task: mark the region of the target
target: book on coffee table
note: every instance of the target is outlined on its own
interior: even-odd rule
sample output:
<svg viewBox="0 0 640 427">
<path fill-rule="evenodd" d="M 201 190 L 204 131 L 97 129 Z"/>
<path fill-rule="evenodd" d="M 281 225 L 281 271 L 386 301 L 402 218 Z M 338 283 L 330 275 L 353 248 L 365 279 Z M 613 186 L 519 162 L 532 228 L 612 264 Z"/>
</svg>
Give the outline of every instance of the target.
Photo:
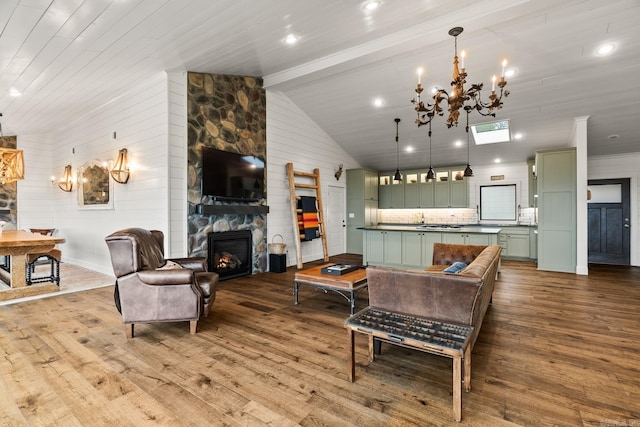
<svg viewBox="0 0 640 427">
<path fill-rule="evenodd" d="M 349 264 L 337 264 L 328 266 L 321 269 L 321 274 L 326 274 L 339 276 L 356 270 L 359 268 L 359 265 Z"/>
</svg>

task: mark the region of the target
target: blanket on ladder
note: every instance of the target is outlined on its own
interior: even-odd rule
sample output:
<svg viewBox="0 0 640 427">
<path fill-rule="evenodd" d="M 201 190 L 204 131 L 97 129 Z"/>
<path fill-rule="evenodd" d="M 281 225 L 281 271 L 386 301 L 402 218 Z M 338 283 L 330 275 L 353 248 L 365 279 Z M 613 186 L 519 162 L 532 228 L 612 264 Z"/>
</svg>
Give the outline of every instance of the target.
<svg viewBox="0 0 640 427">
<path fill-rule="evenodd" d="M 318 217 L 316 201 L 316 197 L 305 196 L 301 196 L 297 203 L 298 213 L 298 224 L 301 236 L 301 240 L 308 241 L 320 237 L 320 233 L 318 221 Z"/>
</svg>

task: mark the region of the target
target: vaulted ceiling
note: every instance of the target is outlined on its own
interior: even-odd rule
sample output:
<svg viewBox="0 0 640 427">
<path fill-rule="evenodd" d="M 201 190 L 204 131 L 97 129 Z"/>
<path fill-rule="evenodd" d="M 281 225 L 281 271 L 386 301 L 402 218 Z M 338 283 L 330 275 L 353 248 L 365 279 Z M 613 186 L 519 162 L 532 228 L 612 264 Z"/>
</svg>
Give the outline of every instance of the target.
<svg viewBox="0 0 640 427">
<path fill-rule="evenodd" d="M 640 152 L 640 133 L 636 128 L 640 117 L 640 3 L 636 0 L 528 0 L 436 1 L 382 0 L 376 10 L 367 10 L 362 0 L 274 0 L 1 0 L 0 5 L 0 109 L 4 134 L 36 134 L 56 132 L 165 71 L 182 70 L 263 77 L 268 90 L 282 91 L 362 165 L 382 170 L 396 168 L 395 117 L 400 118 L 401 168 L 425 167 L 429 161 L 426 129 L 415 125 L 416 114 L 410 101 L 414 98 L 418 67 L 424 68 L 423 85 L 449 89 L 455 41 L 447 32 L 456 25 L 465 29 L 458 39 L 458 50 L 466 50 L 467 83 L 485 83 L 484 98 L 492 75 L 501 73 L 501 60 L 507 58 L 516 75 L 507 79 L 510 92 L 496 118 L 510 119 L 512 131 L 523 138 L 508 143 L 470 147 L 471 164 L 489 164 L 500 158 L 502 162 L 523 162 L 538 149 L 566 146 L 570 142 L 575 117 L 588 116 L 588 155 Z M 444 117 L 434 119 L 432 143 L 433 166 L 467 163 L 464 118 L 458 128 L 446 129 Z M 603 42 L 614 42 L 615 50 L 609 56 L 597 56 L 594 51 Z M 300 37 L 291 47 L 282 42 L 289 32 Z M 487 117 L 471 114 L 471 124 L 487 121 Z M 375 97 L 384 99 L 382 108 L 371 105 Z M 403 151 L 413 145 L 414 153 Z"/>
</svg>

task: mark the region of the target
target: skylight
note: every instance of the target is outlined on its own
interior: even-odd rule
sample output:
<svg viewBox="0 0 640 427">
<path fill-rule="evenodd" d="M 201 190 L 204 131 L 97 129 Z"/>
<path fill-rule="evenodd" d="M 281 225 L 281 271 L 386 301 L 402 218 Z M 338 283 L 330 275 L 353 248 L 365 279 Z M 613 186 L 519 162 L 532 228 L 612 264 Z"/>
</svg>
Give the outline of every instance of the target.
<svg viewBox="0 0 640 427">
<path fill-rule="evenodd" d="M 501 121 L 472 125 L 471 126 L 472 132 L 476 145 L 490 144 L 510 141 L 509 120 L 502 120 Z"/>
</svg>

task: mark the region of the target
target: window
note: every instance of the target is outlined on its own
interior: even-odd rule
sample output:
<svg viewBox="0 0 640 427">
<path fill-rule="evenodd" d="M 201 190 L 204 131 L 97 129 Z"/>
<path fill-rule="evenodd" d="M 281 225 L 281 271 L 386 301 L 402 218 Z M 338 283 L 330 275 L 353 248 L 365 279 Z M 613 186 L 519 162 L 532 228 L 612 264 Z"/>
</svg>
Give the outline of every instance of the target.
<svg viewBox="0 0 640 427">
<path fill-rule="evenodd" d="M 486 185 L 480 186 L 480 220 L 485 221 L 517 221 L 517 209 L 516 184 L 504 184 L 502 185 Z"/>
<path fill-rule="evenodd" d="M 476 145 L 489 144 L 503 142 L 510 142 L 509 120 L 502 120 L 493 122 L 473 125 L 471 127 L 472 132 Z"/>
</svg>

